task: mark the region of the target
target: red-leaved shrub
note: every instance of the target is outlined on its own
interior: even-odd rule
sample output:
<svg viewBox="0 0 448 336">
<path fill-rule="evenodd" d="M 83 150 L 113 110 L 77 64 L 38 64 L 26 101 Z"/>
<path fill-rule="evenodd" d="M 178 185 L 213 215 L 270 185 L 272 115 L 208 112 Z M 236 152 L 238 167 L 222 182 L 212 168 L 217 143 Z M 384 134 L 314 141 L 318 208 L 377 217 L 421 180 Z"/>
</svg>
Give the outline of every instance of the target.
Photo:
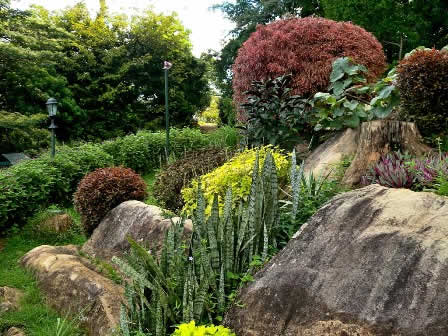
<svg viewBox="0 0 448 336">
<path fill-rule="evenodd" d="M 373 81 L 385 71 L 385 57 L 382 46 L 374 36 L 359 26 L 346 22 L 337 22 L 322 18 L 309 17 L 305 18 L 295 18 L 276 21 L 267 25 L 259 25 L 256 30 L 242 46 L 239 50 L 233 68 L 233 76 L 234 102 L 238 108 L 246 99 L 244 92 L 248 90 L 252 81 L 257 80 L 265 80 L 269 77 L 273 78 L 289 73 L 293 75 L 292 84 L 292 94 L 308 96 L 320 91 L 326 91 L 329 84 L 329 77 L 332 70 L 332 62 L 339 57 L 350 57 L 357 63 L 366 66 L 369 71 L 366 79 Z M 245 121 L 243 113 L 240 108 L 238 119 Z"/>
<path fill-rule="evenodd" d="M 138 200 L 142 201 L 147 197 L 146 184 L 142 178 L 130 168 L 118 167 L 112 167 L 98 169 L 85 176 L 80 182 L 74 196 L 74 202 L 75 208 L 81 215 L 82 222 L 85 232 L 90 235 L 107 213 L 122 202 L 130 200 Z"/>
<path fill-rule="evenodd" d="M 446 132 L 448 127 L 448 52 L 433 49 L 429 50 L 416 50 L 409 56 L 403 59 L 397 68 L 398 77 L 397 84 L 400 91 L 401 103 L 401 113 L 404 119 L 416 122 L 419 129 L 424 136 L 428 136 L 442 132 Z"/>
</svg>

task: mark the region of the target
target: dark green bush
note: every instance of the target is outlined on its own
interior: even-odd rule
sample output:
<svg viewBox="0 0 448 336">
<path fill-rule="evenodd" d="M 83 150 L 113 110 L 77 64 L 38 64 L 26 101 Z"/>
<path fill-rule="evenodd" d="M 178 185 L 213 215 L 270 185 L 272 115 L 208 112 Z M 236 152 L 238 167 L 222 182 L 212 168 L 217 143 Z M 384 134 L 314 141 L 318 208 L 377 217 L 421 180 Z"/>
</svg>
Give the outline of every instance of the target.
<svg viewBox="0 0 448 336">
<path fill-rule="evenodd" d="M 22 225 L 28 217 L 43 207 L 53 203 L 65 205 L 69 204 L 80 180 L 88 173 L 98 168 L 122 165 L 140 172 L 149 172 L 163 163 L 165 156 L 165 133 L 161 132 L 152 133 L 148 132 L 139 132 L 139 133 L 99 144 L 85 144 L 75 147 L 63 146 L 58 148 L 54 160 L 47 155 L 35 160 L 20 163 L 14 167 L 0 171 L 0 232 L 13 224 Z M 235 129 L 229 127 L 225 127 L 209 134 L 203 134 L 198 130 L 190 129 L 172 130 L 171 139 L 172 153 L 178 158 L 188 151 L 206 147 L 235 147 L 238 141 L 238 135 Z"/>
<path fill-rule="evenodd" d="M 448 52 L 444 51 L 423 49 L 415 51 L 400 62 L 397 68 L 398 76 L 398 81 L 397 85 L 400 91 L 402 112 L 402 117 L 411 121 L 415 121 L 421 133 L 425 136 L 447 132 L 448 124 Z"/>
<path fill-rule="evenodd" d="M 138 200 L 142 201 L 147 197 L 146 184 L 143 179 L 130 168 L 118 167 L 110 167 L 108 168 L 100 168 L 88 174 L 82 179 L 74 196 L 74 202 L 75 208 L 81 215 L 82 223 L 86 233 L 90 235 L 109 211 L 123 202 L 130 200 Z"/>
<path fill-rule="evenodd" d="M 114 157 L 115 165 L 122 165 L 133 169 L 138 172 L 147 172 L 161 166 L 165 159 L 165 146 L 166 136 L 164 132 L 153 132 L 141 131 L 136 134 L 112 141 L 108 141 L 103 144 L 103 149 Z M 170 144 L 171 154 L 176 157 L 180 157 L 189 151 L 195 150 L 206 147 L 235 147 L 238 142 L 238 134 L 235 129 L 228 127 L 224 127 L 214 132 L 207 134 L 200 133 L 200 130 L 187 128 L 181 129 L 172 129 L 170 132 Z"/>
<path fill-rule="evenodd" d="M 167 209 L 174 211 L 180 210 L 184 205 L 181 193 L 182 188 L 188 185 L 192 179 L 207 173 L 225 163 L 233 154 L 225 149 L 209 148 L 187 153 L 182 159 L 174 161 L 162 170 L 157 176 L 154 186 L 154 195 L 161 204 Z"/>
</svg>

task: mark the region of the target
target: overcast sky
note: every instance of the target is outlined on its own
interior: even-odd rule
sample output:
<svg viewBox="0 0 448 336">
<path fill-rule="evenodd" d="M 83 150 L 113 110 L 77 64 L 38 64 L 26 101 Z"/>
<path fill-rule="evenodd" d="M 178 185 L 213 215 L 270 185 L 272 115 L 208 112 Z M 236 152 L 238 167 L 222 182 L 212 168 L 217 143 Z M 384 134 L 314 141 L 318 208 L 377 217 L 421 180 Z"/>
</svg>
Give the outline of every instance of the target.
<svg viewBox="0 0 448 336">
<path fill-rule="evenodd" d="M 185 27 L 192 31 L 190 36 L 193 46 L 193 52 L 197 57 L 202 52 L 208 49 L 220 50 L 222 47 L 222 41 L 226 35 L 232 28 L 233 24 L 224 18 L 221 12 L 209 10 L 212 5 L 221 2 L 220 0 L 106 0 L 109 11 L 129 14 L 136 13 L 149 6 L 153 6 L 156 12 L 162 12 L 168 14 L 174 11 L 178 13 L 180 19 Z M 50 10 L 56 10 L 71 6 L 81 0 L 12 0 L 12 6 L 23 9 L 28 8 L 30 4 L 38 4 Z M 84 0 L 90 10 L 94 13 L 98 11 L 99 5 L 99 0 Z"/>
</svg>

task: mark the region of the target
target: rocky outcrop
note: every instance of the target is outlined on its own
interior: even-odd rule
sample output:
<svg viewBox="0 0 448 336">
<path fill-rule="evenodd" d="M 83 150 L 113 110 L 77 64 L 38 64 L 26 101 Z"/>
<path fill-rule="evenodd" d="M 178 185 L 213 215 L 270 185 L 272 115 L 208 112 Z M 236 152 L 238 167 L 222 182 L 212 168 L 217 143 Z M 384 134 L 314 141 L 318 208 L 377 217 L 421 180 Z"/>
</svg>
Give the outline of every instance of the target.
<svg viewBox="0 0 448 336">
<path fill-rule="evenodd" d="M 113 256 L 120 256 L 131 248 L 127 240 L 128 236 L 129 237 L 150 249 L 156 254 L 161 250 L 165 235 L 166 230 L 171 226 L 171 220 L 178 221 L 181 219 L 177 218 L 168 219 L 163 216 L 163 210 L 158 207 L 150 205 L 137 201 L 128 201 L 121 204 L 109 212 L 92 234 L 91 238 L 85 243 L 82 249 L 83 252 L 93 256 L 109 259 Z M 186 220 L 184 226 L 186 235 L 192 232 L 192 225 L 191 220 Z"/>
<path fill-rule="evenodd" d="M 242 290 L 238 299 L 239 305 L 231 308 L 225 319 L 225 324 L 233 329 L 238 336 L 365 335 L 435 336 L 448 335 L 448 241 L 448 199 L 431 193 L 418 193 L 403 189 L 388 189 L 375 184 L 358 190 L 338 195 L 316 213 L 296 234 L 286 247 L 276 256 L 255 276 L 255 280 Z"/>
<path fill-rule="evenodd" d="M 45 245 L 36 248 L 27 253 L 21 260 L 23 266 L 34 273 L 38 281 L 40 289 L 44 292 L 48 303 L 59 312 L 65 315 L 69 313 L 72 317 L 82 313 L 84 324 L 90 335 L 109 335 L 119 322 L 119 314 L 124 292 L 122 287 L 94 271 L 94 267 L 83 258 L 78 255 L 78 247 L 74 246 L 54 247 Z"/>
<path fill-rule="evenodd" d="M 314 177 L 321 176 L 326 176 L 334 172 L 337 164 L 347 157 L 353 157 L 357 150 L 358 145 L 359 129 L 346 129 L 345 131 L 337 134 L 316 148 L 305 161 L 304 173 L 307 174 L 313 173 Z"/>
<path fill-rule="evenodd" d="M 25 336 L 25 335 L 24 331 L 18 328 L 14 327 L 13 327 L 9 329 L 4 333 L 4 336 Z"/>
<path fill-rule="evenodd" d="M 3 313 L 10 311 L 14 311 L 19 309 L 20 300 L 21 300 L 24 294 L 21 290 L 13 288 L 7 287 L 0 287 L 0 314 Z"/>
</svg>

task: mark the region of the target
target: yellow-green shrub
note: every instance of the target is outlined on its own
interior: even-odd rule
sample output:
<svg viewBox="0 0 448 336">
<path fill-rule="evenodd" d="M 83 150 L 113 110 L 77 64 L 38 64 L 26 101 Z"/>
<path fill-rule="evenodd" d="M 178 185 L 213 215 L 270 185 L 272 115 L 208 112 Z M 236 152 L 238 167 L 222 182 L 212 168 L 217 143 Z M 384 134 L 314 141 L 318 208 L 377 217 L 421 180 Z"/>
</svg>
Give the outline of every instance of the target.
<svg viewBox="0 0 448 336">
<path fill-rule="evenodd" d="M 260 162 L 260 172 L 262 167 L 267 151 L 271 151 L 273 155 L 277 169 L 279 180 L 281 184 L 286 182 L 289 162 L 288 156 L 282 151 L 275 147 L 269 146 L 265 146 L 258 149 L 249 149 L 237 155 L 220 167 L 201 177 L 202 188 L 207 205 L 206 214 L 210 213 L 213 198 L 215 193 L 220 196 L 219 201 L 220 208 L 223 208 L 225 194 L 228 188 L 232 187 L 233 201 L 234 208 L 241 200 L 247 201 L 250 190 L 252 179 L 252 171 L 257 152 L 259 152 Z M 194 179 L 189 187 L 182 189 L 182 195 L 185 202 L 183 213 L 190 216 L 196 207 L 196 198 L 199 179 Z"/>
<path fill-rule="evenodd" d="M 231 330 L 222 326 L 216 326 L 212 325 L 206 326 L 196 326 L 194 321 L 189 322 L 191 323 L 186 323 L 179 325 L 172 335 L 173 336 L 231 336 L 237 336 Z"/>
</svg>

